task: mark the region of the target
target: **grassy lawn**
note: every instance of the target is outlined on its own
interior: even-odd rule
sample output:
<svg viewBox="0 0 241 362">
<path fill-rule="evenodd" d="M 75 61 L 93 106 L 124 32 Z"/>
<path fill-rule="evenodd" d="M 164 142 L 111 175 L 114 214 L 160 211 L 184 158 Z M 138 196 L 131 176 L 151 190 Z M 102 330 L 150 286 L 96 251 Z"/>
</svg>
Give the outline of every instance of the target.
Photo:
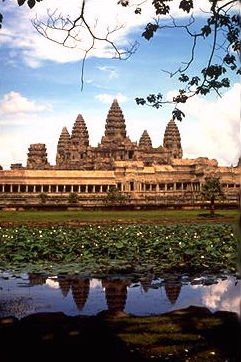
<svg viewBox="0 0 241 362">
<path fill-rule="evenodd" d="M 184 222 L 192 222 L 209 221 L 213 223 L 214 219 L 210 217 L 209 210 L 142 210 L 136 211 L 96 210 L 92 211 L 87 211 L 0 211 L 0 223 L 23 223 L 21 224 L 30 223 L 62 223 L 75 222 L 80 223 L 85 222 L 89 223 L 106 222 L 135 222 L 144 223 L 151 222 L 149 223 Z M 215 219 L 226 219 L 232 222 L 237 220 L 239 215 L 239 210 L 215 210 Z"/>
</svg>

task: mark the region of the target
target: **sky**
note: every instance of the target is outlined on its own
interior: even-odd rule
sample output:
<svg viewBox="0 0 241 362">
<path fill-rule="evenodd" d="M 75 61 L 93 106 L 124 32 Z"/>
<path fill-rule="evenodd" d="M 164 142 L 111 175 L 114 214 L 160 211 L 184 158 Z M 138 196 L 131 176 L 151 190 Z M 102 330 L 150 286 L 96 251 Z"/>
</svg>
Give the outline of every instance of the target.
<svg viewBox="0 0 241 362">
<path fill-rule="evenodd" d="M 1 74 L 0 83 L 0 165 L 7 170 L 14 163 L 21 163 L 26 166 L 28 149 L 31 143 L 45 143 L 50 164 L 54 166 L 59 136 L 64 125 L 70 132 L 79 113 L 83 116 L 89 133 L 90 146 L 97 146 L 104 134 L 107 115 L 113 100 L 117 99 L 124 115 L 127 134 L 133 142 L 138 142 L 144 130 L 148 132 L 154 148 L 162 145 L 165 128 L 172 116 L 173 105 L 167 104 L 158 109 L 146 106 L 136 105 L 135 97 L 145 97 L 149 94 L 163 93 L 165 101 L 171 99 L 181 86 L 176 77 L 170 77 L 170 73 L 185 65 L 191 54 L 190 41 L 180 29 L 176 32 L 170 29 L 164 29 L 156 34 L 154 38 L 147 41 L 141 35 L 147 23 L 153 21 L 154 11 L 150 1 L 143 4 L 143 11 L 141 15 L 134 14 L 134 7 L 125 8 L 117 4 L 117 0 L 86 0 L 85 17 L 97 37 L 105 37 L 108 29 L 110 40 L 124 50 L 136 41 L 139 44 L 134 54 L 126 60 L 113 59 L 113 49 L 104 41 L 96 42 L 92 51 L 87 54 L 83 75 L 83 84 L 81 80 L 82 61 L 86 51 L 91 45 L 92 40 L 84 28 L 77 35 L 81 41 L 70 40 L 67 47 L 58 44 L 66 34 L 60 31 L 48 34 L 54 36 L 55 42 L 49 40 L 39 33 L 33 25 L 32 20 L 44 21 L 47 13 L 75 19 L 78 15 L 82 1 L 78 0 L 43 0 L 30 10 L 26 4 L 19 7 L 16 0 L 8 0 L 0 4 L 0 11 L 4 17 L 0 37 Z M 217 160 L 220 166 L 236 166 L 241 153 L 240 130 L 240 77 L 231 74 L 231 87 L 222 92 L 222 97 L 212 94 L 206 97 L 194 97 L 185 104 L 178 107 L 186 114 L 182 122 L 176 121 L 180 132 L 184 158 L 206 157 Z M 194 71 L 198 73 L 204 66 L 210 45 L 208 37 L 206 42 L 200 41 L 196 50 L 196 61 L 192 66 Z M 208 1 L 199 0 L 195 9 L 196 26 L 204 24 Z M 188 21 L 189 17 L 178 9 L 178 0 L 172 14 L 180 24 Z"/>
</svg>

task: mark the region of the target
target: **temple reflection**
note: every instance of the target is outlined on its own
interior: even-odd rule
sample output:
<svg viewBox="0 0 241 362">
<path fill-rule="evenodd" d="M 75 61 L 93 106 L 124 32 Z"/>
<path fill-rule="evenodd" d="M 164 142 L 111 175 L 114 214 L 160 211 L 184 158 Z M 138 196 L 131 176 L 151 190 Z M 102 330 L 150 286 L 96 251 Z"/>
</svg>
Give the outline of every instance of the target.
<svg viewBox="0 0 241 362">
<path fill-rule="evenodd" d="M 176 305 L 175 304 L 180 294 L 182 285 L 181 282 L 181 277 L 178 277 L 172 276 L 165 280 L 164 285 L 166 295 L 168 299 L 172 305 Z"/>
<path fill-rule="evenodd" d="M 132 281 L 127 278 L 102 278 L 100 281 L 104 292 L 108 310 L 111 312 L 124 311 L 129 288 L 131 287 Z M 77 276 L 60 275 L 55 279 L 63 296 L 65 299 L 71 292 L 73 300 L 78 310 L 82 310 L 84 307 L 89 295 L 90 287 L 90 279 Z M 161 283 L 153 283 L 155 280 L 155 274 L 151 274 L 147 276 L 140 278 L 138 283 L 146 294 L 150 289 L 157 288 L 164 288 L 166 296 L 170 303 L 173 305 L 175 304 L 181 291 L 182 284 L 181 283 L 181 276 L 173 276 L 165 277 Z M 47 277 L 39 274 L 30 273 L 28 276 L 30 286 L 46 284 Z"/>
<path fill-rule="evenodd" d="M 111 313 L 123 312 L 138 315 L 144 315 L 157 314 L 194 305 L 206 307 L 212 311 L 221 310 L 233 311 L 240 314 L 241 297 L 240 292 L 241 283 L 240 279 L 230 275 L 220 277 L 208 276 L 191 276 L 168 274 L 158 278 L 152 272 L 146 276 L 138 278 L 122 276 L 110 276 L 102 278 L 92 278 L 75 275 L 62 274 L 55 276 L 50 276 L 38 273 L 31 273 L 20 276 L 0 277 L 1 300 L 0 305 L 0 317 L 11 315 L 21 317 L 35 311 L 62 311 L 68 315 L 93 315 L 107 311 Z"/>
<path fill-rule="evenodd" d="M 127 287 L 131 286 L 131 281 L 127 279 L 111 279 L 106 278 L 102 279 L 102 285 L 105 291 L 105 295 L 107 303 L 108 309 L 111 312 L 124 311 L 126 302 L 127 294 Z"/>
</svg>

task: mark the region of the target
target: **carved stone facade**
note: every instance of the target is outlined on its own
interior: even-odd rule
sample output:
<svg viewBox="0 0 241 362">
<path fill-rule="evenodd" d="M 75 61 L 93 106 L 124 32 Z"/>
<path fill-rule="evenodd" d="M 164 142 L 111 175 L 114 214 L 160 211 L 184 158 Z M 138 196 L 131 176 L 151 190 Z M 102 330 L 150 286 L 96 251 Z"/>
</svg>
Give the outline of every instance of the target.
<svg viewBox="0 0 241 362">
<path fill-rule="evenodd" d="M 34 144 L 30 145 L 28 156 L 26 169 L 34 169 L 38 170 L 45 169 L 68 170 L 115 170 L 116 166 L 114 161 L 142 161 L 145 166 L 169 164 L 172 158 L 182 158 L 181 137 L 177 126 L 174 120 L 170 120 L 166 128 L 162 145 L 156 148 L 152 148 L 152 142 L 146 130 L 143 133 L 138 143 L 131 141 L 127 135 L 124 115 L 116 99 L 114 99 L 107 116 L 105 127 L 105 133 L 97 147 L 91 147 L 89 143 L 89 135 L 86 124 L 82 115 L 78 115 L 74 123 L 71 134 L 70 135 L 66 127 L 63 128 L 58 141 L 56 159 L 56 166 L 50 166 L 47 160 L 47 156 L 46 149 L 44 144 Z"/>
<path fill-rule="evenodd" d="M 116 99 L 114 99 L 107 115 L 105 126 L 105 132 L 96 148 L 89 145 L 89 134 L 83 116 L 79 114 L 74 123 L 71 134 L 68 131 L 66 127 L 63 128 L 58 140 L 55 166 L 48 163 L 46 145 L 41 143 L 30 145 L 28 154 L 26 168 L 19 164 L 11 164 L 11 170 L 4 170 L 0 168 L 0 208 L 13 207 L 17 208 L 36 207 L 44 203 L 46 207 L 60 206 L 69 207 L 71 202 L 69 195 L 75 193 L 77 197 L 75 206 L 84 207 L 105 207 L 108 193 L 114 187 L 125 197 L 122 201 L 126 207 L 201 207 L 203 203 L 200 193 L 201 186 L 207 177 L 219 177 L 227 197 L 226 202 L 227 206 L 238 206 L 240 198 L 240 163 L 235 167 L 220 167 L 216 160 L 203 157 L 192 159 L 183 159 L 183 153 L 180 133 L 174 119 L 169 120 L 164 133 L 163 144 L 154 149 L 149 133 L 145 129 L 138 142 L 132 142 L 127 134 L 124 115 Z M 46 198 L 36 199 L 36 195 L 47 194 Z"/>
</svg>

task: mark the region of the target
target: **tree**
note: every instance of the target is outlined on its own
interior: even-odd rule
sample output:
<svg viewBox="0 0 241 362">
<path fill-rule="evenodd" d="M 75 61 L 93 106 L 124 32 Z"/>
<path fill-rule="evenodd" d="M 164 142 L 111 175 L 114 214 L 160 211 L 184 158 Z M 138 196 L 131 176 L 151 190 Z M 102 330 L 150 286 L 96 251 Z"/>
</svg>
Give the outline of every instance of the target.
<svg viewBox="0 0 241 362">
<path fill-rule="evenodd" d="M 202 184 L 201 189 L 201 194 L 203 198 L 204 199 L 210 201 L 210 216 L 214 217 L 215 211 L 215 202 L 218 198 L 218 200 L 223 200 L 225 199 L 225 195 L 220 182 L 219 178 L 207 178 L 204 184 Z"/>
<path fill-rule="evenodd" d="M 193 14 L 194 6 L 198 4 L 198 0 L 143 0 L 136 4 L 131 0 L 116 0 L 119 6 L 126 8 L 132 8 L 136 17 L 141 15 L 146 4 L 150 4 L 153 8 L 154 15 L 144 28 L 141 35 L 145 40 L 150 41 L 158 32 L 173 31 L 178 31 L 177 36 L 183 31 L 190 38 L 190 54 L 189 59 L 182 63 L 172 72 L 163 70 L 172 77 L 178 77 L 181 87 L 172 100 L 167 100 L 161 92 L 143 97 L 136 97 L 135 100 L 138 105 L 147 105 L 158 109 L 167 103 L 173 104 L 174 108 L 172 112 L 173 118 L 181 121 L 185 115 L 178 107 L 179 104 L 186 103 L 188 99 L 196 95 L 206 95 L 214 91 L 220 96 L 222 90 L 230 87 L 230 78 L 229 74 L 234 73 L 240 76 L 240 50 L 241 46 L 240 35 L 240 18 L 238 0 L 208 0 L 209 8 L 207 12 L 203 12 L 202 23 L 199 27 Z M 92 39 L 91 43 L 84 51 L 81 73 L 81 86 L 83 90 L 84 78 L 84 67 L 87 57 L 95 47 L 97 42 L 106 42 L 109 48 L 113 50 L 113 58 L 126 59 L 136 52 L 138 45 L 137 41 L 133 42 L 128 49 L 124 49 L 111 40 L 111 35 L 124 27 L 124 25 L 118 25 L 113 29 L 107 29 L 105 36 L 99 34 L 95 25 L 91 26 L 85 12 L 87 1 L 81 0 L 80 8 L 76 10 L 76 17 L 72 19 L 68 16 L 64 16 L 56 10 L 52 12 L 47 12 L 47 20 L 43 21 L 37 18 L 32 22 L 37 31 L 46 38 L 67 47 L 72 48 L 81 43 L 86 35 Z M 198 73 L 194 64 L 198 64 L 197 49 L 200 42 L 205 43 L 208 53 L 205 66 Z M 189 16 L 178 20 L 172 16 L 172 11 L 178 3 L 181 12 Z M 31 7 L 42 0 L 17 0 L 18 5 L 21 6 L 26 3 Z M 56 32 L 64 34 L 60 41 Z"/>
<path fill-rule="evenodd" d="M 116 187 L 110 187 L 108 191 L 107 192 L 106 201 L 107 203 L 112 205 L 113 206 L 117 204 L 118 205 L 122 205 L 126 200 L 126 196 L 119 191 Z"/>
<path fill-rule="evenodd" d="M 70 205 L 74 205 L 78 204 L 78 194 L 74 192 L 70 192 L 72 193 L 69 193 L 68 198 L 68 202 Z"/>
<path fill-rule="evenodd" d="M 38 194 L 38 196 L 39 200 L 42 205 L 46 204 L 48 197 L 49 196 L 45 193 L 42 193 Z"/>
</svg>

